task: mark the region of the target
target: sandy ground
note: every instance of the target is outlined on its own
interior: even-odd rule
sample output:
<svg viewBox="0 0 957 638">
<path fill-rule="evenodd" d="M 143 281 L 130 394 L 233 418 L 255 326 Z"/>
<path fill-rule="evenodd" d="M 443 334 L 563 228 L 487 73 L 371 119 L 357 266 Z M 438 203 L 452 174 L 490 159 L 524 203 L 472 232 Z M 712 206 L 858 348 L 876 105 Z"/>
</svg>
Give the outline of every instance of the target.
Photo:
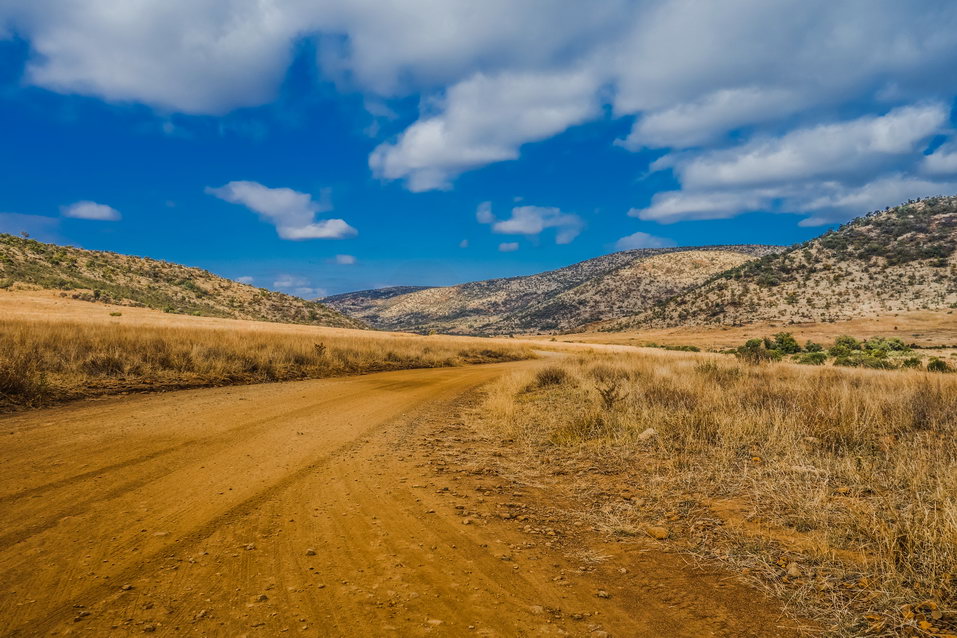
<svg viewBox="0 0 957 638">
<path fill-rule="evenodd" d="M 456 402 L 478 386 L 515 367 L 541 365 L 535 361 L 437 370 L 412 370 L 355 377 L 103 399 L 3 417 L 0 426 L 0 634 L 7 636 L 140 634 L 218 636 L 541 635 L 604 636 L 777 636 L 790 634 L 776 607 L 724 574 L 695 569 L 676 556 L 651 547 L 623 553 L 604 571 L 581 571 L 557 543 L 534 544 L 516 526 L 487 513 L 515 497 L 500 483 L 480 492 L 457 474 L 430 472 L 428 462 L 436 445 L 469 457 L 468 439 L 443 431 L 454 417 Z"/>
</svg>

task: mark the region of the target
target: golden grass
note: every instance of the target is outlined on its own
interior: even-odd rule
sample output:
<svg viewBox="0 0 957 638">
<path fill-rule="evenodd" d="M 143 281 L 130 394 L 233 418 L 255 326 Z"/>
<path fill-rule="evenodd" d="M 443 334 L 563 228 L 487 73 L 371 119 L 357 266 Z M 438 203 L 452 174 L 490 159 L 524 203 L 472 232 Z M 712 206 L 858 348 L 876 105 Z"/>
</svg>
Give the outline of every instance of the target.
<svg viewBox="0 0 957 638">
<path fill-rule="evenodd" d="M 87 396 L 135 390 L 151 390 L 305 379 L 411 368 L 427 368 L 530 358 L 531 352 L 524 346 L 453 337 L 421 337 L 354 331 L 291 333 L 278 326 L 271 332 L 268 324 L 248 325 L 237 323 L 234 329 L 204 326 L 111 325 L 79 322 L 0 319 L 0 408 L 37 406 Z"/>
<path fill-rule="evenodd" d="M 742 326 L 695 326 L 633 330 L 622 332 L 590 332 L 556 336 L 557 341 L 569 341 L 639 346 L 648 343 L 667 345 L 692 345 L 707 349 L 723 349 L 740 345 L 749 339 L 784 331 L 790 332 L 803 343 L 809 339 L 818 342 L 829 342 L 846 333 L 862 339 L 874 337 L 898 337 L 907 343 L 916 343 L 923 347 L 957 346 L 957 317 L 952 310 L 934 311 L 910 311 L 832 322 L 799 323 L 791 324 L 784 322 L 759 322 Z"/>
<path fill-rule="evenodd" d="M 873 371 L 774 364 L 751 367 L 725 356 L 666 353 L 610 356 L 595 354 L 552 364 L 538 372 L 515 373 L 494 385 L 472 420 L 517 443 L 519 465 L 585 455 L 593 465 L 630 476 L 641 499 L 606 503 L 593 521 L 597 527 L 628 536 L 656 523 L 682 530 L 689 551 L 722 559 L 751 574 L 791 603 L 800 614 L 815 616 L 839 635 L 951 635 L 957 629 L 957 376 L 908 371 Z"/>
</svg>

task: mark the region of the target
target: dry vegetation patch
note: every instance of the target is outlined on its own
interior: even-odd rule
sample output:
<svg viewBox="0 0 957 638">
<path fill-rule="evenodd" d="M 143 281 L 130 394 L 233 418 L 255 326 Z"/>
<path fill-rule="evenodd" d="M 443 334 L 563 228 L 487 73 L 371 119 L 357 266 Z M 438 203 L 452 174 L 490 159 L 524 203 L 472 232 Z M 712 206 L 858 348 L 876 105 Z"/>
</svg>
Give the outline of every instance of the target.
<svg viewBox="0 0 957 638">
<path fill-rule="evenodd" d="M 405 336 L 370 333 L 299 334 L 262 329 L 222 329 L 205 327 L 116 325 L 7 319 L 0 321 L 0 409 L 39 406 L 70 399 L 120 392 L 294 380 L 412 368 L 436 367 L 515 360 L 533 356 L 525 346 L 458 338 Z"/>
<path fill-rule="evenodd" d="M 713 355 L 664 353 L 628 356 L 589 355 L 550 365 L 538 372 L 514 374 L 495 385 L 472 418 L 476 424 L 513 441 L 518 451 L 507 458 L 523 471 L 536 467 L 557 475 L 565 459 L 587 459 L 584 478 L 569 478 L 568 489 L 593 496 L 587 516 L 596 528 L 623 539 L 652 536 L 697 555 L 723 560 L 786 600 L 798 615 L 814 616 L 838 635 L 896 635 L 943 636 L 957 633 L 957 378 L 908 370 L 888 371 L 804 367 L 782 363 L 752 366 Z"/>
</svg>

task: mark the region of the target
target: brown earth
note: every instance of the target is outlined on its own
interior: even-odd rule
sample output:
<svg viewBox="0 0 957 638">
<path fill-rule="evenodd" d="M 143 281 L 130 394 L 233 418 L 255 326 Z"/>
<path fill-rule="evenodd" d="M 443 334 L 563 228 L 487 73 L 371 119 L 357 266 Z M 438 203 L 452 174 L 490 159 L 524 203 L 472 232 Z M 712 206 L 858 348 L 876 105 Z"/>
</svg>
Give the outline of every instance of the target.
<svg viewBox="0 0 957 638">
<path fill-rule="evenodd" d="M 0 418 L 0 615 L 0 636 L 66 635 L 117 636 L 136 634 L 219 636 L 539 635 L 610 636 L 789 636 L 798 633 L 776 605 L 716 568 L 695 566 L 657 541 L 616 545 L 554 514 L 561 501 L 546 489 L 519 487 L 471 463 L 474 440 L 456 416 L 457 406 L 472 390 L 506 372 L 542 363 L 523 362 L 459 368 L 399 371 L 347 378 L 176 392 L 159 395 L 102 399 Z"/>
</svg>

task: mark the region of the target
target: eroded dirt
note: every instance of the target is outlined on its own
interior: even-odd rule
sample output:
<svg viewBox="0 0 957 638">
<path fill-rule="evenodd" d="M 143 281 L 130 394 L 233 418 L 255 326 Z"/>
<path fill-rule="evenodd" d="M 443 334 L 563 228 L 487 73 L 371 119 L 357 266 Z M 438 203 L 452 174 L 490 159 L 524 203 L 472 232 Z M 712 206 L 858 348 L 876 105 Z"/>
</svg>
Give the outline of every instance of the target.
<svg viewBox="0 0 957 638">
<path fill-rule="evenodd" d="M 456 416 L 462 397 L 505 371 L 540 363 L 523 362 L 462 368 L 392 372 L 360 377 L 177 392 L 163 395 L 113 398 L 5 417 L 0 428 L 0 634 L 14 636 L 63 635 L 330 636 L 790 636 L 798 632 L 773 603 L 714 568 L 702 569 L 652 543 L 615 545 L 562 517 L 562 504 L 548 488 L 515 484 L 480 464 L 489 451 Z"/>
</svg>

